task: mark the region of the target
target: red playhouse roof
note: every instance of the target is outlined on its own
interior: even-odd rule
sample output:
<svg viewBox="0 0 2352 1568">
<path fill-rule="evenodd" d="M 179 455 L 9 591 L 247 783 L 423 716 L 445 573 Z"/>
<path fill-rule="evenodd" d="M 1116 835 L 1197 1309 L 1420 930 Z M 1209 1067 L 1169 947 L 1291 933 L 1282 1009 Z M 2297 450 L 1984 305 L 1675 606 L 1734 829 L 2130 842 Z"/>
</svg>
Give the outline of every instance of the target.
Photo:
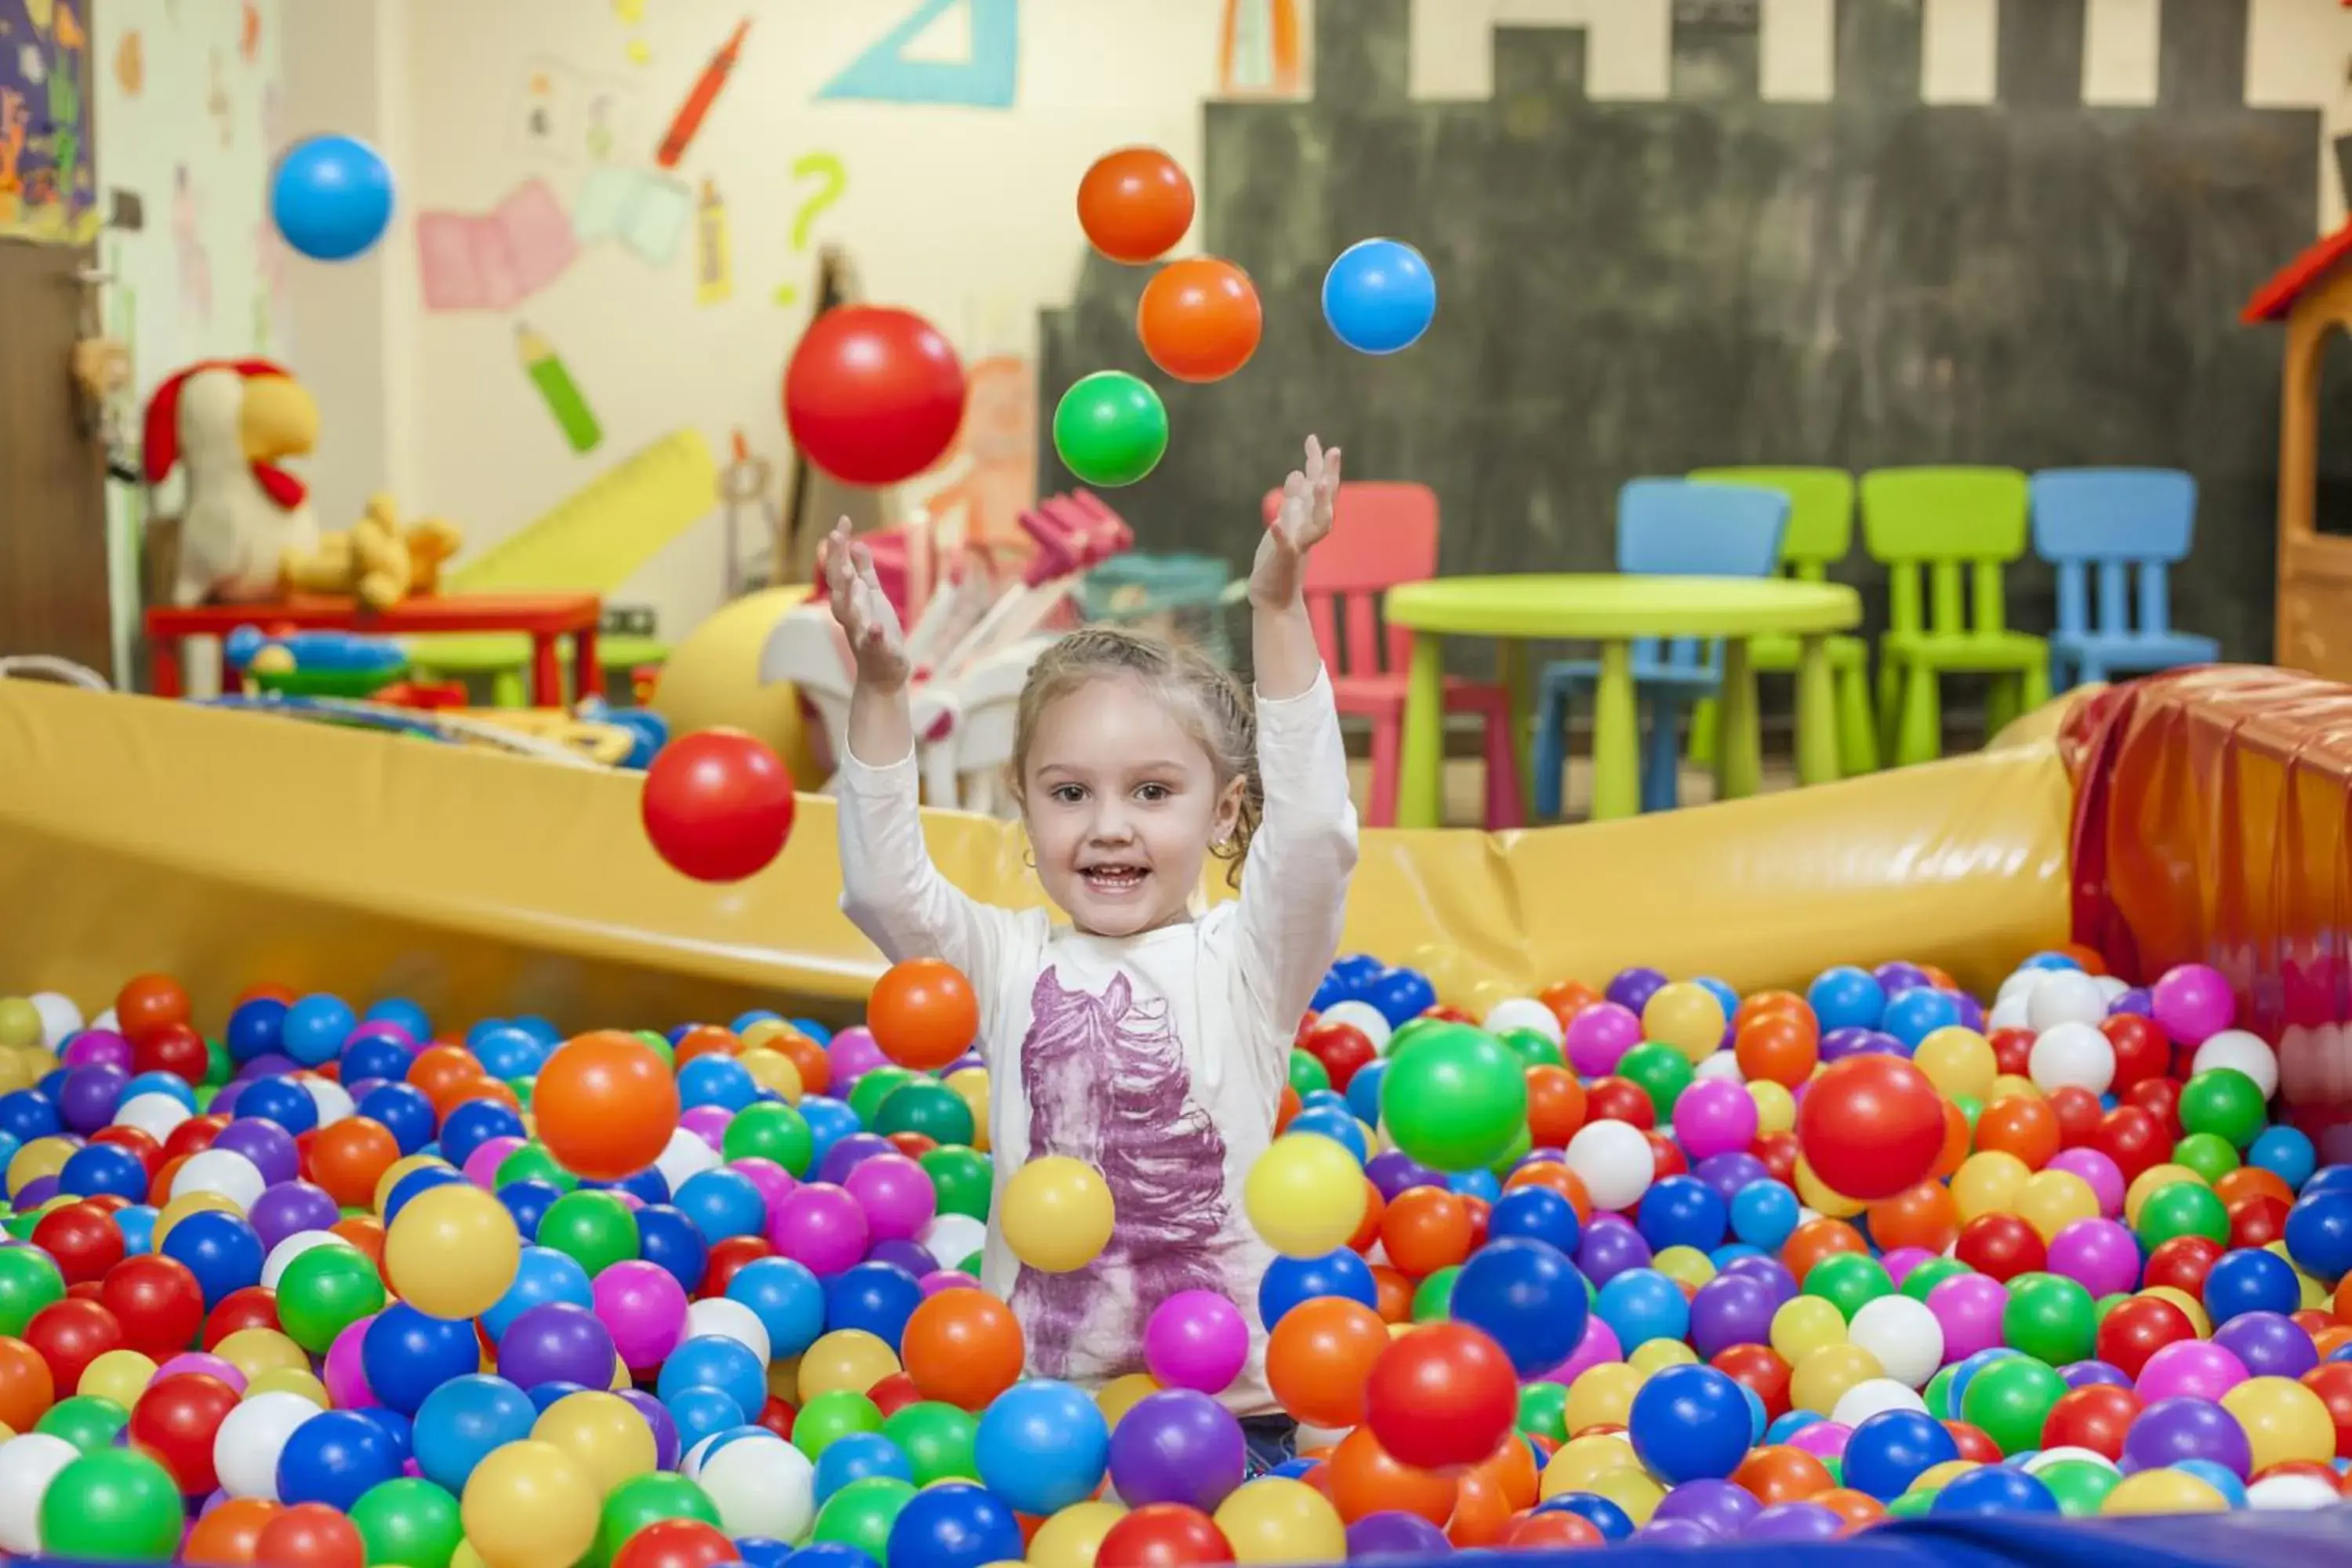
<svg viewBox="0 0 2352 1568">
<path fill-rule="evenodd" d="M 2250 325 L 2284 320 L 2303 293 L 2348 257 L 2352 257 L 2352 221 L 2309 247 L 2259 289 L 2242 310 L 2242 321 Z"/>
</svg>

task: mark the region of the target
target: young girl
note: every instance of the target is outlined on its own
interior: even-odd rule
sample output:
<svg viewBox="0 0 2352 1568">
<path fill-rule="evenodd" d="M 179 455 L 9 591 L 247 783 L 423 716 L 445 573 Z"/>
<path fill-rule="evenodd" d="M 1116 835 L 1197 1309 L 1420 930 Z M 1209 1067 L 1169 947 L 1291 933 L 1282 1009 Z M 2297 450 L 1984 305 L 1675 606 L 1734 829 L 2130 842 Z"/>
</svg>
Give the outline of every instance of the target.
<svg viewBox="0 0 2352 1568">
<path fill-rule="evenodd" d="M 1159 1303 L 1181 1289 L 1213 1289 L 1238 1305 L 1252 1328 L 1252 1357 L 1223 1401 L 1244 1419 L 1262 1466 L 1287 1428 L 1265 1384 L 1256 1292 L 1271 1254 L 1247 1225 L 1238 1194 L 1246 1172 L 1270 1142 L 1295 1030 L 1336 951 L 1358 841 L 1339 726 L 1300 590 L 1304 554 L 1330 531 L 1341 459 L 1309 438 L 1251 572 L 1255 703 L 1224 670 L 1197 653 L 1109 628 L 1081 629 L 1050 647 L 1032 668 L 1018 707 L 1011 780 L 1043 887 L 1071 921 L 980 904 L 950 884 L 930 863 L 921 834 L 902 633 L 865 550 L 838 528 L 825 552 L 829 596 L 857 665 L 838 791 L 845 911 L 889 959 L 942 958 L 971 978 L 981 1003 L 980 1050 L 992 1074 L 990 1128 L 998 1190 L 1029 1158 L 1066 1155 L 1100 1171 L 1115 1199 L 1115 1232 L 1097 1261 L 1066 1275 L 1020 1266 L 992 1221 L 983 1259 L 983 1285 L 1011 1302 L 1025 1331 L 1032 1373 L 1092 1385 L 1141 1368 L 1144 1326 Z M 1208 858 L 1238 863 L 1250 861 L 1238 898 L 1202 912 L 1195 900 Z"/>
</svg>

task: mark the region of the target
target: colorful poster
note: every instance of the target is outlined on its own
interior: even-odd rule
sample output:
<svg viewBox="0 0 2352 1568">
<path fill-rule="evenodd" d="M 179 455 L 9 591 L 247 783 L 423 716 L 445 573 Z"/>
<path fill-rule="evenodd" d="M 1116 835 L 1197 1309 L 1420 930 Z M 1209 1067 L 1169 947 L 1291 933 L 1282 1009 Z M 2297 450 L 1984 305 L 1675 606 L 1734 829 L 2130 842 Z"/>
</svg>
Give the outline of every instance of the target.
<svg viewBox="0 0 2352 1568">
<path fill-rule="evenodd" d="M 91 89 L 89 38 L 72 0 L 0 0 L 0 236 L 78 244 L 93 239 L 101 223 L 86 112 Z"/>
<path fill-rule="evenodd" d="M 534 178 L 519 186 L 491 213 L 477 215 L 432 210 L 419 215 L 415 225 L 420 278 L 425 306 L 432 310 L 509 310 L 557 279 L 578 255 L 572 224 L 547 183 Z"/>
</svg>

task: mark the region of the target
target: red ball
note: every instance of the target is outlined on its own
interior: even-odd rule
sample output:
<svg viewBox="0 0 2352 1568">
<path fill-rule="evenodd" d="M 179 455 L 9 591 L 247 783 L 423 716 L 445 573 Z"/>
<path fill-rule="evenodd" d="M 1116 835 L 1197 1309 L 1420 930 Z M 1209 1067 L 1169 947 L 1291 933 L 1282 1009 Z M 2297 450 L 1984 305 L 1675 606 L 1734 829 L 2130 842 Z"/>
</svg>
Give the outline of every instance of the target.
<svg viewBox="0 0 2352 1568">
<path fill-rule="evenodd" d="M 2047 1247 L 2032 1226 L 2019 1215 L 2004 1212 L 1980 1215 L 1962 1227 L 1955 1245 L 1954 1257 L 1976 1270 L 2004 1282 L 2019 1275 L 2042 1270 L 2047 1260 Z"/>
<path fill-rule="evenodd" d="M 794 818 L 794 800 L 791 775 L 774 753 L 753 737 L 736 730 L 716 729 L 693 732 L 663 747 L 647 771 L 641 793 L 641 817 L 648 838 L 663 859 L 683 875 L 706 882 L 737 882 L 765 868 L 782 849 Z"/>
<path fill-rule="evenodd" d="M 230 1334 L 249 1327 L 278 1331 L 281 1327 L 275 1303 L 274 1289 L 255 1284 L 230 1292 L 211 1309 L 203 1326 L 202 1348 L 210 1352 Z"/>
<path fill-rule="evenodd" d="M 2031 1028 L 2012 1028 L 1995 1029 L 1988 1038 L 1994 1054 L 1998 1073 L 2013 1076 L 2027 1076 L 2032 1047 L 2038 1037 Z"/>
<path fill-rule="evenodd" d="M 1654 1167 L 1653 1181 L 1660 1181 L 1671 1176 L 1687 1174 L 1689 1171 L 1687 1160 L 1679 1146 L 1665 1133 L 1654 1129 L 1644 1134 L 1651 1147 Z"/>
<path fill-rule="evenodd" d="M 1710 1364 L 1753 1392 L 1762 1400 L 1769 1420 L 1777 1419 L 1790 1409 L 1790 1393 L 1792 1369 L 1778 1353 L 1766 1344 L 1745 1343 L 1728 1346 L 1715 1357 Z"/>
<path fill-rule="evenodd" d="M 2119 1096 L 2145 1079 L 2164 1077 L 2169 1065 L 2170 1045 L 2161 1027 L 2149 1018 L 2132 1014 L 2118 1014 L 2108 1016 L 2098 1026 L 2115 1048 L 2116 1074 L 2111 1087 Z"/>
<path fill-rule="evenodd" d="M 2151 1078 L 2133 1086 L 2124 1098 L 2155 1116 L 2168 1144 L 2179 1140 L 2185 1132 L 2178 1112 L 2183 1084 L 2169 1078 Z"/>
<path fill-rule="evenodd" d="M 255 1543 L 255 1561 L 281 1568 L 365 1568 L 365 1547 L 357 1528 L 342 1511 L 323 1502 L 305 1502 L 287 1509 L 263 1527 Z"/>
<path fill-rule="evenodd" d="M 735 1275 L 751 1261 L 772 1255 L 772 1248 L 765 1238 L 754 1236 L 737 1236 L 720 1239 L 709 1247 L 705 1275 L 696 1294 L 703 1299 L 723 1295 Z"/>
<path fill-rule="evenodd" d="M 1097 1568 L 1186 1568 L 1190 1565 L 1231 1563 L 1234 1557 L 1230 1544 L 1210 1515 L 1180 1503 L 1154 1503 L 1139 1508 L 1117 1519 L 1103 1537 L 1095 1560 Z"/>
<path fill-rule="evenodd" d="M 919 1159 L 923 1154 L 939 1147 L 937 1141 L 922 1133 L 912 1131 L 902 1131 L 884 1135 L 886 1139 L 898 1152 L 910 1159 Z"/>
<path fill-rule="evenodd" d="M 2231 1225 L 2231 1244 L 2233 1248 L 2262 1248 L 2281 1238 L 2289 1205 L 2270 1194 L 2252 1194 L 2229 1204 L 2226 1210 Z"/>
<path fill-rule="evenodd" d="M 1796 1131 L 1800 1149 L 1814 1174 L 1833 1192 L 1865 1202 L 1892 1196 L 1929 1177 L 1943 1149 L 1947 1129 L 1942 1099 L 1925 1074 L 1905 1058 L 1866 1054 L 1832 1063 L 1810 1082 L 1798 1110 Z"/>
<path fill-rule="evenodd" d="M 151 1180 L 164 1160 L 162 1143 L 142 1128 L 123 1123 L 115 1123 L 100 1129 L 90 1136 L 89 1142 L 120 1147 L 138 1158 L 147 1177 Z"/>
<path fill-rule="evenodd" d="M 755 1423 L 789 1442 L 797 1415 L 797 1408 L 771 1393 L 765 1399 Z"/>
<path fill-rule="evenodd" d="M 1601 1121 L 1623 1121 L 1645 1131 L 1654 1127 L 1656 1117 L 1654 1105 L 1647 1092 L 1628 1080 L 1612 1076 L 1596 1079 L 1587 1088 L 1587 1124 Z"/>
<path fill-rule="evenodd" d="M 2327 1408 L 2336 1434 L 2335 1454 L 2337 1458 L 2352 1458 L 2352 1362 L 2326 1362 L 2304 1374 L 2300 1381 L 2319 1396 Z"/>
<path fill-rule="evenodd" d="M 2177 1305 L 2159 1297 L 2135 1295 L 2116 1305 L 2099 1321 L 2095 1338 L 2095 1354 L 2137 1381 L 2148 1358 L 2167 1345 L 2197 1337 L 2193 1322 Z"/>
<path fill-rule="evenodd" d="M 2105 1113 L 2090 1145 L 2115 1162 L 2126 1183 L 2168 1158 L 2171 1141 L 2165 1136 L 2160 1120 L 2146 1109 L 2135 1104 L 2121 1104 Z"/>
<path fill-rule="evenodd" d="M 1435 1470 L 1475 1465 L 1492 1455 L 1517 1422 L 1517 1382 L 1508 1357 L 1489 1335 L 1463 1323 L 1436 1322 L 1419 1327 L 1393 1341 L 1374 1359 L 1365 1389 L 1366 1425 L 1381 1448 L 1401 1464 Z"/>
<path fill-rule="evenodd" d="M 70 1296 L 42 1308 L 30 1321 L 22 1338 L 39 1354 L 50 1368 L 53 1384 L 62 1396 L 77 1389 L 83 1373 L 101 1353 L 124 1346 L 123 1330 L 112 1313 L 99 1301 Z"/>
<path fill-rule="evenodd" d="M 132 1066 L 135 1072 L 164 1071 L 175 1074 L 189 1083 L 203 1083 L 209 1066 L 209 1050 L 201 1034 L 185 1022 L 162 1026 L 132 1040 Z"/>
<path fill-rule="evenodd" d="M 99 1279 L 124 1258 L 127 1246 L 118 1226 L 104 1212 L 89 1204 L 77 1202 L 49 1211 L 37 1221 L 31 1238 L 34 1245 L 49 1254 L 68 1284 Z"/>
<path fill-rule="evenodd" d="M 787 368 L 783 389 L 784 416 L 794 442 L 812 463 L 844 483 L 871 488 L 896 484 L 926 471 L 947 453 L 962 422 L 966 395 L 965 374 L 949 342 L 925 320 L 902 309 L 844 305 L 820 314 L 803 333 Z"/>
<path fill-rule="evenodd" d="M 1303 1031 L 1297 1041 L 1297 1047 L 1306 1051 L 1324 1068 L 1333 1089 L 1343 1092 L 1357 1071 L 1375 1059 L 1378 1053 L 1368 1037 L 1355 1026 L 1343 1023 L 1318 1024 Z"/>
<path fill-rule="evenodd" d="M 184 1493 L 200 1496 L 212 1490 L 217 1483 L 214 1457 L 215 1438 L 220 1426 L 240 1401 L 236 1390 L 214 1376 L 185 1372 L 160 1378 L 141 1394 L 131 1411 L 127 1429 L 130 1440 L 151 1454 L 171 1472 Z"/>
<path fill-rule="evenodd" d="M 2168 1286 L 2181 1289 L 2192 1299 L 2201 1301 L 2205 1278 L 2226 1249 L 2220 1244 L 2201 1236 L 2179 1236 L 2159 1245 L 2149 1253 L 2143 1275 L 2143 1288 Z"/>
<path fill-rule="evenodd" d="M 2058 1122 L 2062 1150 L 2090 1145 L 2100 1125 L 2104 1112 L 2098 1095 L 2078 1085 L 2065 1085 L 2051 1092 L 2047 1099 Z"/>
<path fill-rule="evenodd" d="M 866 1396 L 886 1418 L 910 1405 L 922 1402 L 923 1397 L 911 1376 L 900 1371 L 884 1378 L 867 1389 Z"/>
<path fill-rule="evenodd" d="M 2144 1405 L 2134 1390 L 2108 1384 L 2092 1384 L 2071 1391 L 2057 1401 L 2046 1417 L 2042 1437 L 2042 1448 L 2068 1446 L 2090 1449 L 2113 1461 L 2120 1461 L 2127 1431 Z"/>
<path fill-rule="evenodd" d="M 1765 1166 L 1771 1178 L 1787 1184 L 1793 1180 L 1799 1151 L 1797 1137 L 1790 1131 L 1759 1136 L 1751 1151 Z"/>
<path fill-rule="evenodd" d="M 1950 1419 L 1941 1423 L 1953 1437 L 1958 1448 L 1958 1458 L 1979 1463 L 1989 1464 L 1998 1463 L 2003 1458 L 1997 1443 L 1980 1427 L 1961 1420 Z"/>
<path fill-rule="evenodd" d="M 160 1362 L 194 1344 L 206 1319 L 202 1288 L 191 1269 L 176 1259 L 155 1253 L 126 1258 L 108 1272 L 100 1286 L 100 1300 L 120 1322 L 128 1346 Z"/>
<path fill-rule="evenodd" d="M 675 1518 L 657 1521 L 636 1531 L 613 1555 L 613 1568 L 709 1568 L 737 1560 L 733 1542 L 719 1529 L 698 1520 Z"/>
<path fill-rule="evenodd" d="M 224 1115 L 207 1114 L 190 1118 L 174 1128 L 163 1142 L 162 1158 L 151 1171 L 151 1175 L 172 1159 L 185 1158 L 210 1147 L 231 1119 Z"/>
</svg>

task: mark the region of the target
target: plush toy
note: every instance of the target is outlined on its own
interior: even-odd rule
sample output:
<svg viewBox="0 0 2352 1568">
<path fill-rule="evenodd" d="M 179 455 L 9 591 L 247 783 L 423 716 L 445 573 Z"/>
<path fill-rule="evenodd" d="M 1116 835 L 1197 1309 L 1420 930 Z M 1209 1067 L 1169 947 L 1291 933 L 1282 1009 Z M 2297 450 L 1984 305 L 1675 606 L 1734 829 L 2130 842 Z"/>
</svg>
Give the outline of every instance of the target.
<svg viewBox="0 0 2352 1568">
<path fill-rule="evenodd" d="M 392 497 L 381 494 L 372 497 L 365 515 L 346 533 L 322 535 L 310 549 L 289 548 L 281 558 L 280 570 L 285 585 L 293 592 L 354 595 L 373 609 L 383 610 L 409 598 L 436 593 L 441 565 L 458 552 L 460 534 L 453 525 L 437 519 L 420 519 L 403 525 Z"/>
<path fill-rule="evenodd" d="M 288 553 L 315 550 L 319 532 L 304 484 L 277 463 L 312 451 L 318 431 L 318 409 L 308 393 L 282 368 L 263 359 L 201 362 L 167 379 L 150 399 L 143 426 L 143 470 L 149 486 L 161 486 L 175 469 L 185 468 L 187 492 L 177 528 L 176 562 L 170 574 L 169 595 L 175 605 L 263 602 L 280 596 L 280 563 Z"/>
</svg>

